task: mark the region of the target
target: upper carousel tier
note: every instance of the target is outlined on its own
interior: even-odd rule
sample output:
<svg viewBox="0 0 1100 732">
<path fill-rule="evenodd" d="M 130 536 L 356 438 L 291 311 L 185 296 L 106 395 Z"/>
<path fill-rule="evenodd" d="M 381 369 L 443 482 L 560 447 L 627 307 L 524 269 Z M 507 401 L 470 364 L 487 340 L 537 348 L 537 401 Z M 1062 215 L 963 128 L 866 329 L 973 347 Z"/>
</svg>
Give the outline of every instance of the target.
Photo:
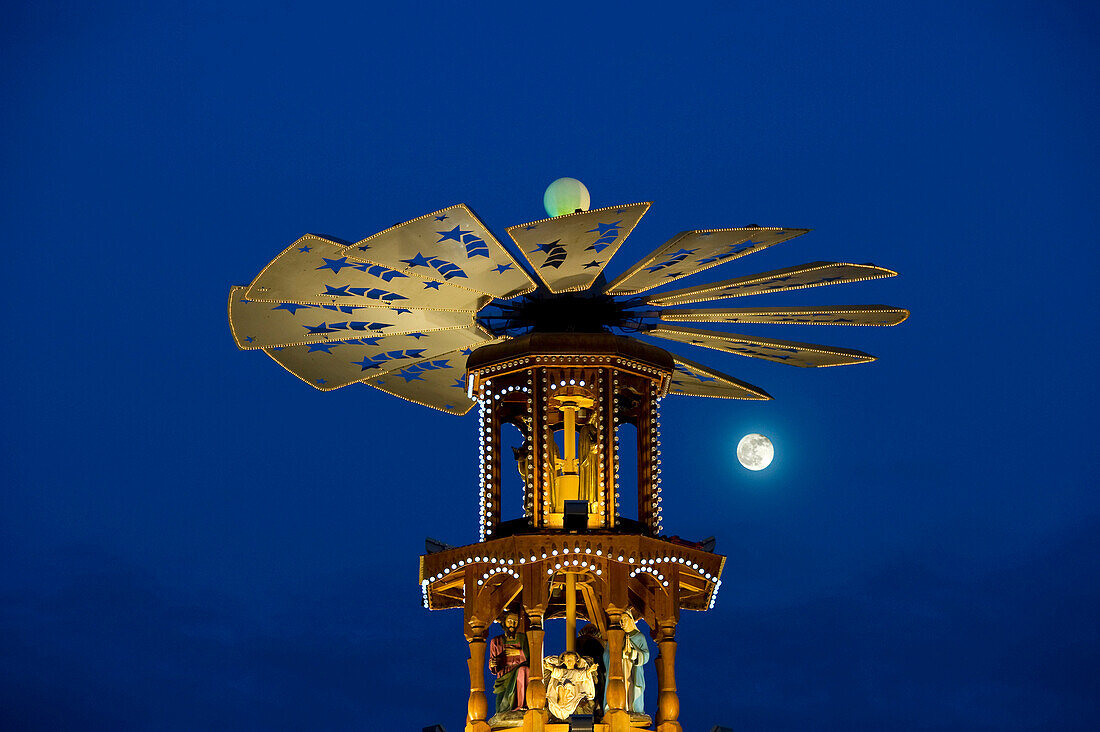
<svg viewBox="0 0 1100 732">
<path fill-rule="evenodd" d="M 659 401 L 666 392 L 677 367 L 672 356 L 660 348 L 628 338 L 605 333 L 537 333 L 477 349 L 468 357 L 467 392 L 479 404 L 481 455 L 480 530 L 481 540 L 507 534 L 546 530 L 595 529 L 655 533 L 661 529 Z M 501 477 L 517 468 L 524 485 L 523 516 L 506 521 L 501 512 Z M 637 510 L 621 512 L 620 457 L 625 451 L 634 452 L 637 469 Z M 523 442 L 504 456 L 502 432 L 507 424 L 517 429 Z M 624 477 L 623 484 L 632 485 L 635 481 Z"/>
</svg>

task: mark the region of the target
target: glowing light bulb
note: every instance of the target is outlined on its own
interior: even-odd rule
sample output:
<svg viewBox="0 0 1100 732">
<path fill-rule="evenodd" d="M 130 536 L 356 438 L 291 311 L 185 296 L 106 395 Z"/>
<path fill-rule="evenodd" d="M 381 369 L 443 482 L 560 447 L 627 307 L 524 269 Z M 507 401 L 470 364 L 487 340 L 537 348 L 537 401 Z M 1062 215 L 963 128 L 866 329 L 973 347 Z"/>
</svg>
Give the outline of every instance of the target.
<svg viewBox="0 0 1100 732">
<path fill-rule="evenodd" d="M 549 185 L 544 194 L 544 207 L 551 218 L 574 212 L 578 210 L 587 211 L 590 206 L 590 194 L 584 184 L 574 178 L 564 177 L 556 180 Z"/>
</svg>

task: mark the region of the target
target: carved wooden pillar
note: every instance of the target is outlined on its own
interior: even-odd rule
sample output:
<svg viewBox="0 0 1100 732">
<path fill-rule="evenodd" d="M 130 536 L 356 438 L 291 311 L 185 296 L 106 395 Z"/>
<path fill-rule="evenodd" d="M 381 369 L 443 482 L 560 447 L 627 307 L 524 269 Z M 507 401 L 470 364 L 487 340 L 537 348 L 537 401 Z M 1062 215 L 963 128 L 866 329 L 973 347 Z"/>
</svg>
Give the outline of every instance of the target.
<svg viewBox="0 0 1100 732">
<path fill-rule="evenodd" d="M 523 732 L 542 732 L 549 721 L 549 713 L 546 707 L 546 694 L 542 676 L 544 631 L 543 620 L 549 600 L 549 588 L 543 562 L 531 562 L 520 569 L 523 585 L 522 604 L 528 619 L 529 672 L 526 690 L 526 703 L 528 711 L 524 714 Z"/>
<path fill-rule="evenodd" d="M 546 694 L 542 676 L 543 654 L 543 619 L 541 615 L 529 616 L 529 627 L 527 634 L 529 649 L 529 671 L 526 689 L 526 699 L 527 711 L 524 716 L 523 727 L 524 732 L 542 732 L 549 719 L 549 713 L 546 708 Z"/>
<path fill-rule="evenodd" d="M 628 732 L 630 728 L 628 711 L 626 709 L 626 687 L 624 678 L 622 661 L 625 638 L 625 632 L 620 625 L 621 609 L 612 607 L 608 609 L 608 660 L 606 693 L 607 710 L 603 720 L 609 727 L 610 732 Z"/>
<path fill-rule="evenodd" d="M 681 727 L 678 721 L 679 711 L 679 703 L 675 677 L 675 655 L 676 651 L 675 624 L 661 624 L 657 639 L 659 648 L 657 669 L 659 693 L 656 720 L 658 732 L 681 732 Z"/>
<path fill-rule="evenodd" d="M 486 626 L 467 624 L 466 635 L 469 646 L 470 655 L 468 661 L 470 680 L 470 691 L 466 727 L 466 732 L 489 732 L 490 728 L 487 722 L 488 704 L 484 686 L 484 668 L 486 652 L 486 642 L 487 630 Z"/>
</svg>

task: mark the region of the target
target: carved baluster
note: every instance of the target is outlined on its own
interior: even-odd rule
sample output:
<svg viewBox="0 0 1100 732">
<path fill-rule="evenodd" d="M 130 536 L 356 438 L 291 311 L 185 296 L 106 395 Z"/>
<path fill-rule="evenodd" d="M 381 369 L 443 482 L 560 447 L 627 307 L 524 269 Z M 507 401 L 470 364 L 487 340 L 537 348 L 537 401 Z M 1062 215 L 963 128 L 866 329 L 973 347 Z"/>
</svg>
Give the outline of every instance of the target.
<svg viewBox="0 0 1100 732">
<path fill-rule="evenodd" d="M 484 667 L 485 661 L 487 628 L 482 625 L 467 624 L 466 635 L 470 653 L 468 661 L 470 680 L 470 690 L 466 728 L 466 732 L 489 732 L 490 728 L 487 722 L 488 704 L 484 684 Z"/>
<path fill-rule="evenodd" d="M 625 637 L 625 633 L 620 624 L 621 612 L 615 608 L 609 608 L 607 685 L 606 689 L 607 711 L 603 721 L 609 725 L 610 732 L 628 732 L 630 728 L 629 723 L 629 715 L 626 709 L 626 689 L 623 673 L 623 665 L 622 661 Z"/>
<path fill-rule="evenodd" d="M 527 634 L 529 649 L 529 663 L 530 667 L 526 689 L 526 703 L 528 710 L 524 716 L 523 727 L 524 732 L 542 732 L 549 719 L 549 714 L 546 710 L 546 694 L 542 676 L 543 656 L 543 619 L 541 615 L 529 615 L 529 627 Z"/>
<path fill-rule="evenodd" d="M 674 635 L 675 625 L 667 624 L 661 626 L 658 638 L 659 653 L 658 666 L 658 706 L 656 719 L 658 732 L 681 732 L 681 727 L 678 721 L 679 703 L 675 677 L 675 663 L 676 643 Z"/>
</svg>

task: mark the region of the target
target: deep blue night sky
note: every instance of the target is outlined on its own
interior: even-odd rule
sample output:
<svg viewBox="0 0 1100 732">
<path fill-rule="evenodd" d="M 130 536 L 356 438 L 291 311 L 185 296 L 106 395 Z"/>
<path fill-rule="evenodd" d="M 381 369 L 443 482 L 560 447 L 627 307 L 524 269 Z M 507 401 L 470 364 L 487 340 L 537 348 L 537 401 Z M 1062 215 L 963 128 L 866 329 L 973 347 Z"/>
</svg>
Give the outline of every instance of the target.
<svg viewBox="0 0 1100 732">
<path fill-rule="evenodd" d="M 584 180 L 597 207 L 651 199 L 655 204 L 607 270 L 613 276 L 680 230 L 751 225 L 813 228 L 810 234 L 678 284 L 684 286 L 818 260 L 871 262 L 900 271 L 898 278 L 756 298 L 733 306 L 889 304 L 914 314 L 899 328 L 758 327 L 751 333 L 867 350 L 881 358 L 868 365 L 810 371 L 674 345 L 670 348 L 766 389 L 776 401 L 751 403 L 671 397 L 664 402 L 665 529 L 695 540 L 714 534 L 728 560 L 716 609 L 682 617 L 678 669 L 684 730 L 991 730 L 1094 729 L 1100 714 L 1100 502 L 1095 483 L 1097 213 L 1100 116 L 1096 5 L 1085 3 L 901 3 L 541 4 L 534 10 L 468 5 L 390 10 L 279 3 L 13 3 L 2 25 L 0 211 L 13 257 L 1 272 L 10 337 L 4 351 L 0 576 L 0 726 L 17 730 L 408 730 L 437 722 L 461 730 L 467 685 L 460 613 L 422 610 L 416 568 L 426 534 L 457 545 L 476 540 L 475 417 L 453 418 L 356 385 L 327 395 L 310 389 L 258 352 L 237 351 L 226 324 L 226 295 L 304 232 L 355 240 L 433 210 L 464 201 L 494 230 L 543 217 L 541 191 L 560 175 Z M 732 447 L 748 431 L 770 434 L 779 451 L 773 467 L 756 475 L 737 466 Z M 49 328 L 16 340 L 14 327 L 35 323 Z M 560 622 L 553 623 L 547 650 L 561 650 Z"/>
</svg>

